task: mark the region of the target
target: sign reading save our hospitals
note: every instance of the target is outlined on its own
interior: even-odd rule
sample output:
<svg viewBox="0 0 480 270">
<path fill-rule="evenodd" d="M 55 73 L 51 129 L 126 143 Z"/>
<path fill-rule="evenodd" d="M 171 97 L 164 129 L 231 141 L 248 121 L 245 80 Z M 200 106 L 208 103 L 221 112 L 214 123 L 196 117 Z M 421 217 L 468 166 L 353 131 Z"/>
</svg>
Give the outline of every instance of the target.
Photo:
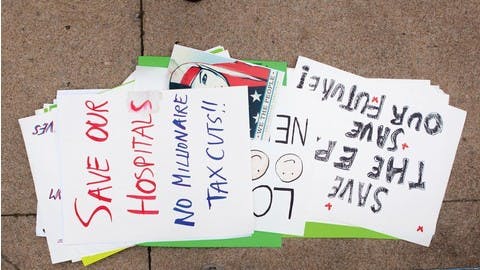
<svg viewBox="0 0 480 270">
<path fill-rule="evenodd" d="M 141 242 L 146 241 L 206 239 L 236 237 L 249 235 L 253 232 L 252 197 L 250 186 L 250 150 L 243 145 L 249 145 L 247 87 L 235 87 L 231 89 L 210 89 L 179 91 L 113 91 L 99 95 L 95 94 L 83 94 L 73 95 L 68 92 L 58 92 L 58 138 L 61 161 L 61 176 L 63 191 L 64 241 L 68 243 L 104 242 L 127 241 Z"/>
</svg>

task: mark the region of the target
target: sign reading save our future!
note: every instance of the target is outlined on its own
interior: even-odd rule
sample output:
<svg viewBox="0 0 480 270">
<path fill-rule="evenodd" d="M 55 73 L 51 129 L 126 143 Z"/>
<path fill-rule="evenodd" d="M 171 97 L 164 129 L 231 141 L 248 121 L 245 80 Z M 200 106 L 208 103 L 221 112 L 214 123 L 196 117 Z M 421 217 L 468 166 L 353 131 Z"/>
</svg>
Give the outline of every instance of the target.
<svg viewBox="0 0 480 270">
<path fill-rule="evenodd" d="M 237 87 L 228 92 L 222 89 L 208 89 L 184 91 L 112 91 L 101 95 L 93 94 L 71 94 L 67 92 L 59 92 L 57 99 L 59 109 L 57 137 L 60 151 L 63 185 L 64 242 L 73 244 L 124 241 L 181 240 L 223 238 L 245 236 L 253 233 L 252 196 L 250 186 L 250 162 L 249 149 L 243 146 L 249 145 L 248 108 L 246 87 Z"/>
<path fill-rule="evenodd" d="M 113 89 L 58 90 L 56 100 L 35 111 L 36 115 L 19 119 L 38 199 L 36 235 L 46 237 L 52 262 L 82 261 L 87 265 L 134 245 L 168 247 L 281 247 L 283 237 L 398 239 L 426 246 L 431 243 L 467 112 L 449 105 L 449 95 L 427 80 L 365 78 L 304 57 L 299 57 L 295 69 L 287 69 L 287 62 L 259 61 L 243 61 L 231 58 L 223 46 L 204 51 L 175 45 L 171 57 L 139 57 L 139 65 L 123 84 Z"/>
</svg>

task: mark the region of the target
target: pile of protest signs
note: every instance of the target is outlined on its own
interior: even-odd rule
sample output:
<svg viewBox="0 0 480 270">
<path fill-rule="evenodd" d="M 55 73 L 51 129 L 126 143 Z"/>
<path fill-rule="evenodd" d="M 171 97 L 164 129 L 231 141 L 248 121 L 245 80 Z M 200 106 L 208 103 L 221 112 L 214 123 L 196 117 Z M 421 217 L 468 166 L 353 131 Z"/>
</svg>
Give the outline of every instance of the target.
<svg viewBox="0 0 480 270">
<path fill-rule="evenodd" d="M 204 52 L 175 44 L 170 57 L 140 56 L 136 70 L 120 85 L 112 89 L 58 90 L 55 99 L 31 116 L 19 120 L 37 195 L 37 235 L 47 238 L 52 263 L 83 260 L 85 266 L 132 245 L 168 247 L 281 247 L 282 237 L 401 239 L 428 247 L 436 230 L 437 220 L 467 113 L 449 105 L 449 96 L 427 80 L 365 78 L 304 57 L 298 58 L 295 68 L 290 69 L 285 62 L 245 60 L 233 59 L 222 46 Z"/>
</svg>

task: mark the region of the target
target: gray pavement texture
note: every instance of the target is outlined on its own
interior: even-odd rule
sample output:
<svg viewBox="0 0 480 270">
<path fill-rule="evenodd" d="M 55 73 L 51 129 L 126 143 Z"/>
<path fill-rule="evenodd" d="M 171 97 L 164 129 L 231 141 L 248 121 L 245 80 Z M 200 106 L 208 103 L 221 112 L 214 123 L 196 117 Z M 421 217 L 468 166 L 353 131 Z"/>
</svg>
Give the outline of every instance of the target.
<svg viewBox="0 0 480 270">
<path fill-rule="evenodd" d="M 450 95 L 450 103 L 467 111 L 468 115 L 438 222 L 437 232 L 430 247 L 426 248 L 402 241 L 370 240 L 286 239 L 281 249 L 233 249 L 131 248 L 88 267 L 94 269 L 209 269 L 281 269 L 424 269 L 480 266 L 480 161 L 480 135 L 480 6 L 478 1 L 394 1 L 322 1 L 312 0 L 286 1 L 206 0 L 191 2 L 182 0 L 82 1 L 51 1 L 3 0 L 2 5 L 2 82 L 2 178 L 2 269 L 80 269 L 83 265 L 67 263 L 51 265 L 45 240 L 34 236 L 36 201 L 33 183 L 17 120 L 30 115 L 43 104 L 53 99 L 58 89 L 107 88 L 116 86 L 134 70 L 138 55 L 170 55 L 174 42 L 203 50 L 221 44 L 229 49 L 234 58 L 276 60 L 287 61 L 292 68 L 299 54 L 366 77 L 429 79 Z"/>
</svg>

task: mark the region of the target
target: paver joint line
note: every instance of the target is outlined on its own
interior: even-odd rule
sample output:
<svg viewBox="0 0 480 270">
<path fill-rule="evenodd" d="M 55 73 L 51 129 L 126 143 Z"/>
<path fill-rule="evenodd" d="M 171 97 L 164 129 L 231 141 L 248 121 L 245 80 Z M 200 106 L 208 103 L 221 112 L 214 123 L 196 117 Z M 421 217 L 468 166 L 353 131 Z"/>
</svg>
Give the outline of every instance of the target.
<svg viewBox="0 0 480 270">
<path fill-rule="evenodd" d="M 144 15 L 143 4 L 143 0 L 140 0 L 140 10 L 139 14 L 140 24 L 140 53 L 142 57 L 144 54 Z"/>
<path fill-rule="evenodd" d="M 3 214 L 0 216 L 5 217 L 36 217 L 36 213 L 14 213 L 10 214 Z"/>
<path fill-rule="evenodd" d="M 11 261 L 2 253 L 1 255 L 2 261 L 4 261 L 9 264 L 13 266 L 16 269 L 20 269 L 16 264 Z"/>
<path fill-rule="evenodd" d="M 148 247 L 147 252 L 148 250 L 148 264 L 149 270 L 153 269 L 151 267 L 151 247 Z"/>
</svg>

